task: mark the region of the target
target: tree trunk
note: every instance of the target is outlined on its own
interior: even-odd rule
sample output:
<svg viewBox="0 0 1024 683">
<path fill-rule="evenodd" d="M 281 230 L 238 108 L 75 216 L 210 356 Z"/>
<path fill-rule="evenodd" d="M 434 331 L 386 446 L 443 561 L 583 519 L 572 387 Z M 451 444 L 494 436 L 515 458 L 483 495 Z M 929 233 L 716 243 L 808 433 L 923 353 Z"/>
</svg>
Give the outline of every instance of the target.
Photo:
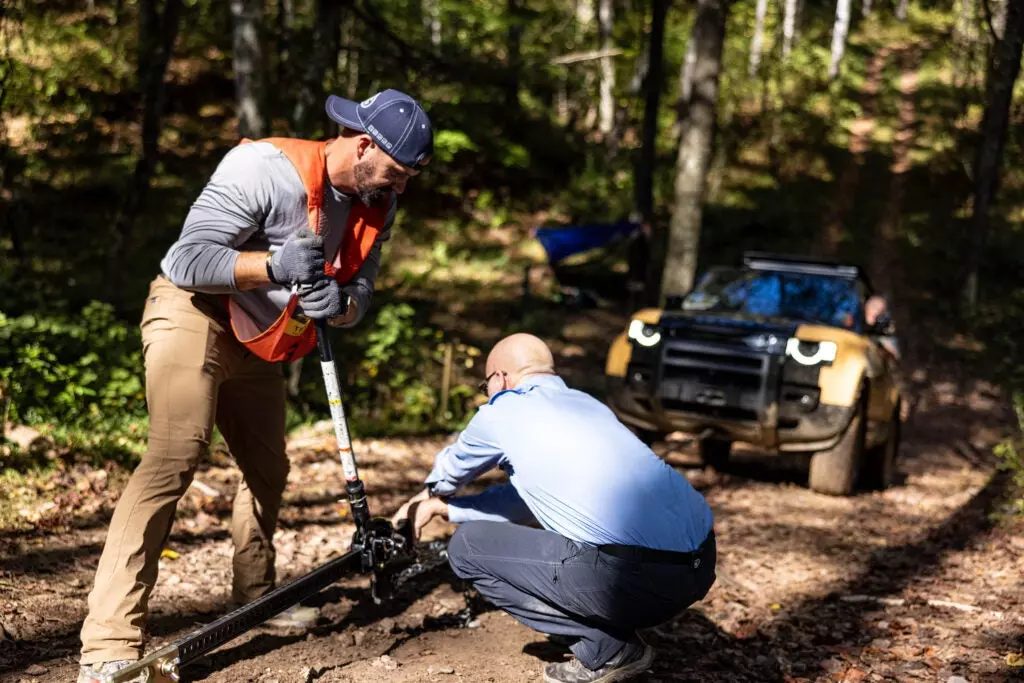
<svg viewBox="0 0 1024 683">
<path fill-rule="evenodd" d="M 765 19 L 767 8 L 767 0 L 757 0 L 756 6 L 754 31 L 751 42 L 748 70 L 748 75 L 752 78 L 756 75 L 759 69 L 763 44 L 763 36 Z"/>
<path fill-rule="evenodd" d="M 265 137 L 267 132 L 267 122 L 265 98 L 264 58 L 262 50 L 261 32 L 263 16 L 262 0 L 230 0 L 233 29 L 233 62 L 236 93 L 239 137 L 256 139 Z"/>
<path fill-rule="evenodd" d="M 643 88 L 649 66 L 649 44 L 641 35 L 641 43 L 638 47 L 638 53 L 634 65 L 633 72 L 625 88 L 625 95 L 631 101 L 641 93 Z M 629 106 L 620 106 L 616 108 L 614 126 L 610 139 L 609 149 L 611 154 L 617 154 L 629 121 Z"/>
<path fill-rule="evenodd" d="M 694 76 L 694 72 L 697 56 L 695 44 L 691 37 L 687 44 L 687 48 L 684 57 L 681 74 L 680 99 L 687 102 L 692 96 Z"/>
<path fill-rule="evenodd" d="M 650 32 L 648 69 L 644 83 L 645 91 L 645 104 L 641 151 L 635 177 L 636 209 L 644 221 L 651 222 L 653 213 L 653 178 L 656 155 L 656 146 L 658 127 L 658 116 L 663 77 L 663 51 L 665 20 L 670 0 L 653 0 L 651 28 Z"/>
<path fill-rule="evenodd" d="M 295 23 L 295 5 L 294 0 L 277 0 L 276 26 L 278 41 L 278 51 L 274 74 L 275 74 L 275 84 L 279 91 L 286 89 L 286 84 L 290 82 L 289 74 L 291 70 L 293 43 L 293 31 Z"/>
<path fill-rule="evenodd" d="M 339 44 L 343 5 L 347 6 L 351 0 L 316 0 L 316 17 L 314 22 L 311 45 L 306 55 L 298 94 L 292 116 L 292 129 L 297 137 L 311 137 L 313 130 L 313 113 L 322 111 L 324 95 L 324 79 L 331 66 L 336 63 Z"/>
<path fill-rule="evenodd" d="M 1002 37 L 993 47 L 986 80 L 985 109 L 980 129 L 981 139 L 974 167 L 974 198 L 970 240 L 966 264 L 966 275 L 962 293 L 964 308 L 968 313 L 973 312 L 978 301 L 979 273 L 989 230 L 990 212 L 998 187 L 1000 170 L 1008 129 L 1014 86 L 1020 71 L 1024 36 L 1024 0 L 1008 0 L 1005 27 Z"/>
<path fill-rule="evenodd" d="M 698 0 L 697 13 L 691 37 L 695 47 L 696 58 L 692 96 L 680 102 L 679 111 L 682 127 L 676 165 L 675 198 L 660 291 L 663 299 L 666 294 L 687 292 L 692 286 L 696 272 L 702 215 L 702 207 L 707 184 L 707 176 L 712 156 L 720 75 L 722 71 L 722 56 L 728 12 L 727 0 Z"/>
<path fill-rule="evenodd" d="M 507 70 L 505 94 L 505 103 L 510 112 L 518 112 L 520 106 L 519 99 L 521 59 L 521 41 L 523 29 L 520 9 L 522 0 L 508 0 L 507 9 L 510 22 L 508 30 L 507 47 L 508 54 L 507 59 Z"/>
<path fill-rule="evenodd" d="M 905 21 L 907 14 L 909 6 L 909 0 L 900 0 L 896 13 L 896 17 L 900 22 Z"/>
<path fill-rule="evenodd" d="M 607 138 L 613 131 L 615 110 L 614 92 L 615 76 L 612 56 L 601 57 L 600 63 L 599 112 L 598 131 Z M 610 50 L 614 47 L 613 36 L 614 21 L 612 0 L 598 0 L 598 17 L 600 40 L 600 50 L 605 51 Z"/>
<path fill-rule="evenodd" d="M 836 11 L 832 40 L 831 56 L 828 74 L 830 79 L 834 79 L 838 76 L 840 64 L 844 54 L 849 29 L 851 8 L 851 0 L 837 0 Z"/>
<path fill-rule="evenodd" d="M 108 269 L 112 296 L 118 309 L 122 309 L 125 303 L 124 271 L 130 262 L 132 231 L 146 199 L 156 164 L 166 90 L 164 78 L 178 32 L 183 0 L 166 0 L 161 4 L 159 0 L 142 0 L 139 9 L 139 32 L 137 52 L 137 78 L 141 96 L 142 110 L 141 133 L 141 154 L 137 160 L 131 181 L 114 221 L 114 237 Z"/>
<path fill-rule="evenodd" d="M 998 40 L 1002 40 L 1006 30 L 1009 5 L 1013 0 L 988 0 L 987 6 L 991 12 L 991 22 L 992 30 Z"/>
<path fill-rule="evenodd" d="M 782 55 L 783 53 L 783 59 L 787 59 L 792 49 L 796 24 L 797 4 L 797 0 L 784 0 L 783 40 Z"/>
</svg>

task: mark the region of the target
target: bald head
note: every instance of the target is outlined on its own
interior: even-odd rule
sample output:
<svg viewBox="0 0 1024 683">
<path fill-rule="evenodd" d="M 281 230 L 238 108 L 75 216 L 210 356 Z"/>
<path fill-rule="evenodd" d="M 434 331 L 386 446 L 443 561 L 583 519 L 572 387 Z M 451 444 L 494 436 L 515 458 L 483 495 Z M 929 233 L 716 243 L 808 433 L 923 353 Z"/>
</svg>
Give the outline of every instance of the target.
<svg viewBox="0 0 1024 683">
<path fill-rule="evenodd" d="M 501 339 L 493 348 L 488 356 L 486 364 L 486 373 L 488 377 L 495 375 L 494 381 L 488 384 L 489 394 L 492 386 L 497 386 L 500 377 L 502 388 L 513 388 L 526 376 L 537 374 L 554 374 L 554 362 L 552 354 L 547 345 L 536 336 L 524 333 L 517 333 Z"/>
</svg>

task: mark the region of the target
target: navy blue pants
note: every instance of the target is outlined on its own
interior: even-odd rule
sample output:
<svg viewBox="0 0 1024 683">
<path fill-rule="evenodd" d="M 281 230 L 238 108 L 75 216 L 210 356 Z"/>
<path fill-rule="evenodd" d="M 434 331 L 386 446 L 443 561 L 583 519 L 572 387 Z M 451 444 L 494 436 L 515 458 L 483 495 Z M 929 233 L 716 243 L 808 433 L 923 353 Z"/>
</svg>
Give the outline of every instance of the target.
<svg viewBox="0 0 1024 683">
<path fill-rule="evenodd" d="M 716 549 L 713 535 L 708 538 L 695 561 L 682 564 L 642 562 L 614 557 L 591 546 L 579 544 L 551 531 L 535 529 L 508 523 L 476 521 L 461 524 L 448 546 L 449 561 L 457 576 L 471 581 L 485 598 L 529 627 L 544 633 L 566 636 L 576 640 L 570 650 L 589 670 L 601 667 L 629 641 L 634 640 L 636 630 L 666 622 L 706 595 L 715 580 Z"/>
</svg>

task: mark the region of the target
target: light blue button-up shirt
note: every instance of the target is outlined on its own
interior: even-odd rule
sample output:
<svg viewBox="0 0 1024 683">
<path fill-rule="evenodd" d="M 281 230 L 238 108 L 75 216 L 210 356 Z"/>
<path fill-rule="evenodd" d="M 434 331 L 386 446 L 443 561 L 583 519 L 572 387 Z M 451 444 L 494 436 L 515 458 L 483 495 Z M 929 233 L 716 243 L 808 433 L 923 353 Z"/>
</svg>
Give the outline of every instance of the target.
<svg viewBox="0 0 1024 683">
<path fill-rule="evenodd" d="M 497 465 L 509 475 L 510 483 L 492 487 L 477 495 L 455 497 L 449 500 L 449 519 L 456 524 L 477 519 L 522 523 L 536 519 L 543 527 L 578 542 L 596 545 L 621 544 L 684 552 L 696 549 L 705 539 L 713 523 L 713 514 L 701 494 L 679 473 L 659 458 L 617 419 L 608 407 L 586 393 L 568 388 L 560 377 L 552 375 L 531 375 L 513 389 L 497 393 L 477 413 L 455 443 L 441 451 L 426 482 L 435 495 L 450 496 L 461 487 Z"/>
</svg>

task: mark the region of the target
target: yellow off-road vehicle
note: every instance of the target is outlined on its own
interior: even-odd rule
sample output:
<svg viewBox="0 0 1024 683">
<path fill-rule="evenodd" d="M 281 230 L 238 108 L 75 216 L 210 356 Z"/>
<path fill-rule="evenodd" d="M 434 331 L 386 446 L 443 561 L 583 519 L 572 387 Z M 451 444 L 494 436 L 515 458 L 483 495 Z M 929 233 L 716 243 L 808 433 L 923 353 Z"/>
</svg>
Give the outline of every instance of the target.
<svg viewBox="0 0 1024 683">
<path fill-rule="evenodd" d="M 858 487 L 880 489 L 891 485 L 900 439 L 901 394 L 896 378 L 897 360 L 883 343 L 892 337 L 891 323 L 882 319 L 867 327 L 863 306 L 873 290 L 859 267 L 799 257 L 747 253 L 740 267 L 711 269 L 688 294 L 668 298 L 665 309 L 644 309 L 634 313 L 627 327 L 613 342 L 606 362 L 610 406 L 622 421 L 650 439 L 677 430 L 700 435 L 699 450 L 704 464 L 721 467 L 728 459 L 732 442 L 743 442 L 770 453 L 803 453 L 809 456 L 809 487 L 818 492 L 848 496 Z"/>
</svg>

